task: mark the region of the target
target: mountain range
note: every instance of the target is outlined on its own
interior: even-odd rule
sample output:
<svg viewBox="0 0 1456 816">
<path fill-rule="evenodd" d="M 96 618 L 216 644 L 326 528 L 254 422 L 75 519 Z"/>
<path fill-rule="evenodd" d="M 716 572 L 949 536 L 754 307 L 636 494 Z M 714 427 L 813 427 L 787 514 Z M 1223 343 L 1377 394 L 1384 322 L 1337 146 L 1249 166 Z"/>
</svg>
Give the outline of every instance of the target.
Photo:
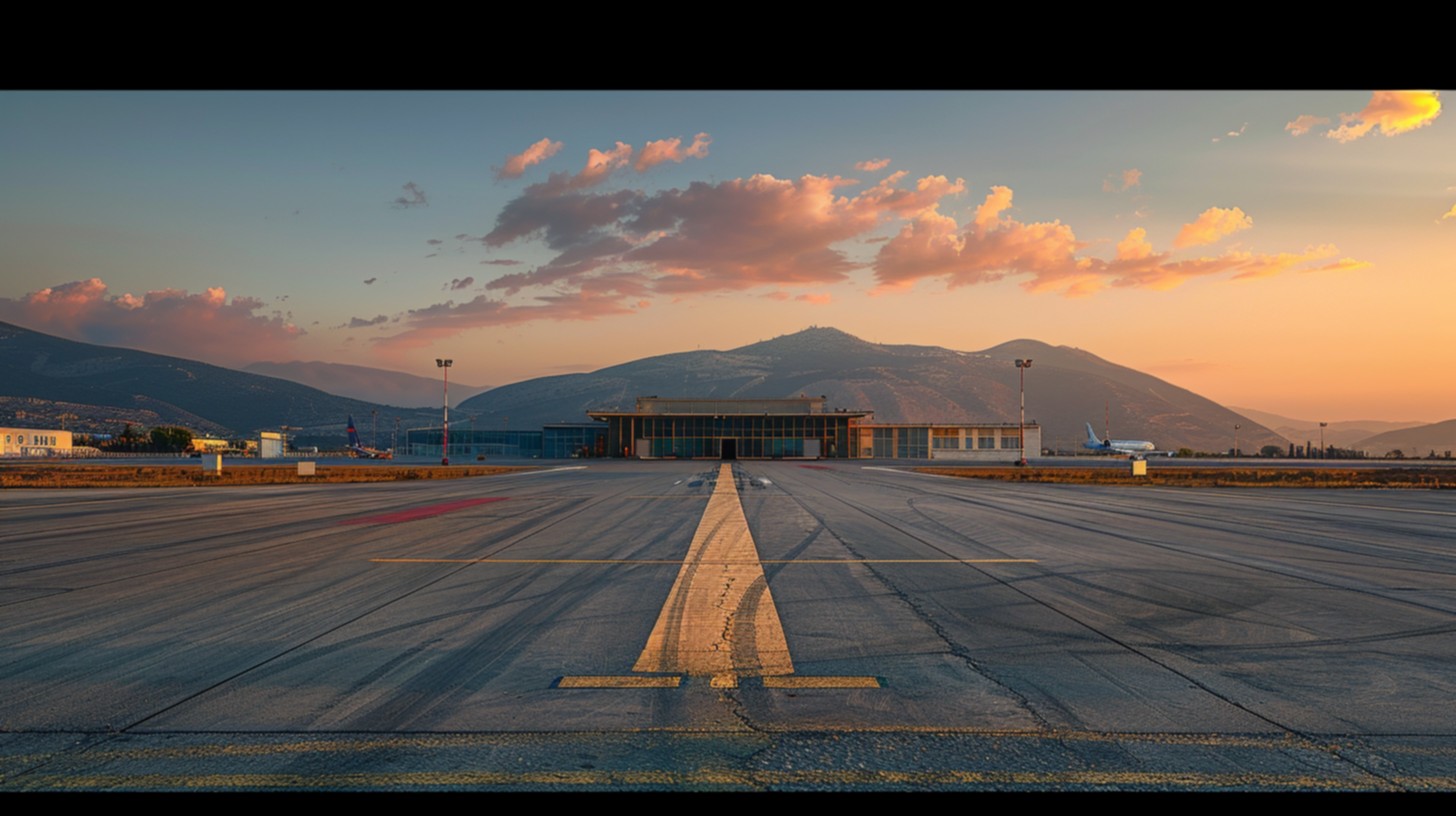
<svg viewBox="0 0 1456 816">
<path fill-rule="evenodd" d="M 434 409 L 443 403 L 443 385 L 441 379 L 370 367 L 317 361 L 259 362 L 246 365 L 244 371 L 279 378 L 314 387 L 329 393 L 373 403 Z M 452 405 L 488 390 L 491 386 L 473 386 L 453 381 L 449 384 Z"/>
<path fill-rule="evenodd" d="M 876 344 L 826 326 L 813 328 L 725 351 L 703 350 L 658 355 L 586 373 L 542 377 L 488 390 L 458 402 L 459 418 L 482 428 L 534 429 L 553 422 L 585 422 L 591 409 L 632 409 L 637 396 L 759 398 L 823 395 L 831 408 L 874 410 L 875 422 L 1016 422 L 1019 404 L 1017 358 L 1033 361 L 1025 371 L 1026 417 L 1041 424 L 1045 447 L 1070 452 L 1080 449 L 1089 422 L 1099 436 L 1153 440 L 1160 450 L 1226 451 L 1233 447 L 1236 424 L 1239 448 L 1246 453 L 1318 440 L 1318 424 L 1247 409 L 1230 409 L 1160 379 L 1102 359 L 1084 350 L 1023 339 L 972 352 L 932 346 Z M 0 322 L 0 422 L 115 434 L 126 421 L 140 426 L 181 425 L 206 434 L 248 435 L 289 425 L 301 443 L 338 444 L 350 414 L 370 441 L 376 415 L 387 439 L 397 416 L 403 428 L 439 425 L 439 410 L 433 401 L 440 383 L 430 378 L 357 366 L 320 363 L 260 363 L 243 372 L 177 357 L 71 341 Z M 1375 456 L 1400 448 L 1409 456 L 1456 449 L 1456 419 L 1442 423 L 1332 422 L 1325 429 L 1326 444 L 1363 449 Z M 399 395 L 399 401 L 429 406 L 407 409 L 358 395 Z M 322 388 L 259 372 L 282 372 Z"/>
<path fill-rule="evenodd" d="M 461 409 L 476 413 L 478 426 L 528 428 L 561 421 L 581 422 L 590 409 L 632 409 L 636 396 L 754 398 L 824 395 L 830 408 L 873 409 L 876 422 L 1013 422 L 1018 420 L 1018 358 L 1034 361 L 1026 371 L 1027 419 L 1041 422 L 1044 446 L 1071 452 L 1086 440 L 1085 423 L 1091 422 L 1101 437 L 1104 419 L 1112 437 L 1150 439 L 1161 449 L 1228 450 L 1234 446 L 1234 425 L 1240 424 L 1238 447 L 1248 453 L 1267 445 L 1288 446 L 1284 438 L 1225 407 L 1152 376 L 1107 361 L 1083 350 L 1020 339 L 979 351 L 957 351 L 934 346 L 873 344 L 831 327 L 814 328 L 726 351 L 705 350 L 664 354 L 590 372 L 538 378 L 495 388 L 461 403 Z"/>
<path fill-rule="evenodd" d="M 0 401 L 29 426 L 55 426 L 63 414 L 73 420 L 65 427 L 84 432 L 116 433 L 128 422 L 147 426 L 180 425 L 202 433 L 229 436 L 275 430 L 284 424 L 304 430 L 291 436 L 303 440 L 310 436 L 342 437 L 350 414 L 365 424 L 375 410 L 387 421 L 400 415 L 408 427 L 438 422 L 438 412 L 396 407 L 336 396 L 298 383 L 170 356 L 72 341 L 0 322 Z"/>
</svg>

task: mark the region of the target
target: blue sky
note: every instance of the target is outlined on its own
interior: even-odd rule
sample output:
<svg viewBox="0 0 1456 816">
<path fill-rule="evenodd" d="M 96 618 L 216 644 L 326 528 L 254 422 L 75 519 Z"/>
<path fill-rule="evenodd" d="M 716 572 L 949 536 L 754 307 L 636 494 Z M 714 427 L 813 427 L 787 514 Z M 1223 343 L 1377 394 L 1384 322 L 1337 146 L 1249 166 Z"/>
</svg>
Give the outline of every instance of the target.
<svg viewBox="0 0 1456 816">
<path fill-rule="evenodd" d="M 434 356 L 454 356 L 460 381 L 487 385 L 604 366 L 659 352 L 741 345 L 815 324 L 835 326 L 870 340 L 978 349 L 1021 336 L 1079 347 L 1224 402 L 1309 418 L 1447 419 L 1456 414 L 1456 387 L 1433 373 L 1456 368 L 1450 317 L 1456 225 L 1456 135 L 1436 92 L 1302 92 L 14 92 L 0 94 L 0 318 L 59 335 L 239 365 L 258 359 L 322 359 L 431 374 Z M 515 176 L 501 171 L 535 145 L 547 146 Z"/>
</svg>

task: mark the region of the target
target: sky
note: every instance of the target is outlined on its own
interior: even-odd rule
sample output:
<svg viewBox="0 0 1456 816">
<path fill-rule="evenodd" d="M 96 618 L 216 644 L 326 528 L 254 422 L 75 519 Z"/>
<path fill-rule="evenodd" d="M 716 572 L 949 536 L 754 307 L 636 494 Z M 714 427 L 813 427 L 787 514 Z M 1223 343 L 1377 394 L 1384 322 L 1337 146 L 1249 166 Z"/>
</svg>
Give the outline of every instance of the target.
<svg viewBox="0 0 1456 816">
<path fill-rule="evenodd" d="M 1309 420 L 1443 420 L 1456 417 L 1456 114 L 1444 112 L 1449 92 L 1360 90 L 1304 92 L 1131 91 L 517 92 L 0 92 L 0 320 L 81 341 L 130 347 L 239 367 L 255 361 L 323 360 L 436 376 L 435 358 L 453 358 L 452 381 L 484 386 L 590 370 L 662 353 L 738 347 L 813 326 L 832 326 L 872 342 L 923 344 L 973 351 L 1022 337 L 1079 348 L 1221 402 Z"/>
</svg>

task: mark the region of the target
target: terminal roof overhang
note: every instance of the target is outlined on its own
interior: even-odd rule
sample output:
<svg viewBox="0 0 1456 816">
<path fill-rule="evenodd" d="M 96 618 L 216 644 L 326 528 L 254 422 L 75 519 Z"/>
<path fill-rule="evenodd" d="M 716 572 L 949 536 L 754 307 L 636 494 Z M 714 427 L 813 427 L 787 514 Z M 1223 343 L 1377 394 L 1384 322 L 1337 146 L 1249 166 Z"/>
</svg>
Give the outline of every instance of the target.
<svg viewBox="0 0 1456 816">
<path fill-rule="evenodd" d="M 871 410 L 824 410 L 825 397 L 769 398 L 661 398 L 653 396 L 636 398 L 636 410 L 626 411 L 617 409 L 587 411 L 588 416 L 601 421 L 617 418 L 679 416 L 724 417 L 793 417 L 816 416 L 856 419 L 871 415 Z"/>
</svg>

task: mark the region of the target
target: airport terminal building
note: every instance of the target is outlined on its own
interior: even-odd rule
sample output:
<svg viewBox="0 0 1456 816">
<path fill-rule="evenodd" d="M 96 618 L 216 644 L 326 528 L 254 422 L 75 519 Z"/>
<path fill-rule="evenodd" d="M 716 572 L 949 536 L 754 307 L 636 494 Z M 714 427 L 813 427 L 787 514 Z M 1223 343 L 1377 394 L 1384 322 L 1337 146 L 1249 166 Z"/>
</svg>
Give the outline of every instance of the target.
<svg viewBox="0 0 1456 816">
<path fill-rule="evenodd" d="M 635 410 L 608 409 L 587 411 L 592 423 L 559 423 L 536 430 L 473 429 L 467 424 L 450 428 L 447 455 L 442 427 L 409 429 L 403 441 L 405 454 L 449 458 L 460 462 L 494 458 L 555 459 L 593 457 L 648 459 L 803 459 L 917 459 L 1009 463 L 1022 458 L 1021 432 L 1018 423 L 875 423 L 872 409 L 826 409 L 826 397 L 763 399 L 664 398 L 654 396 L 636 398 Z M 1026 424 L 1026 451 L 1032 457 L 1041 452 L 1041 429 L 1035 422 Z"/>
<path fill-rule="evenodd" d="M 823 396 L 782 399 L 688 399 L 638 398 L 635 411 L 588 411 L 589 416 L 607 424 L 605 450 L 607 456 L 647 459 L 674 458 L 741 459 L 826 459 L 859 458 L 933 459 L 960 461 L 1013 462 L 1022 457 L 1021 427 L 1015 423 L 874 423 L 872 410 L 827 410 Z M 1032 422 L 1026 426 L 1027 451 L 1037 456 L 1041 449 L 1041 428 Z"/>
<path fill-rule="evenodd" d="M 638 397 L 635 411 L 588 411 L 590 418 L 606 423 L 606 450 L 609 456 L 648 459 L 673 458 L 706 458 L 715 459 L 848 458 L 854 455 L 851 431 L 852 422 L 870 415 L 870 411 L 824 410 L 825 397 L 807 397 L 784 399 L 666 399 L 655 397 Z"/>
</svg>

